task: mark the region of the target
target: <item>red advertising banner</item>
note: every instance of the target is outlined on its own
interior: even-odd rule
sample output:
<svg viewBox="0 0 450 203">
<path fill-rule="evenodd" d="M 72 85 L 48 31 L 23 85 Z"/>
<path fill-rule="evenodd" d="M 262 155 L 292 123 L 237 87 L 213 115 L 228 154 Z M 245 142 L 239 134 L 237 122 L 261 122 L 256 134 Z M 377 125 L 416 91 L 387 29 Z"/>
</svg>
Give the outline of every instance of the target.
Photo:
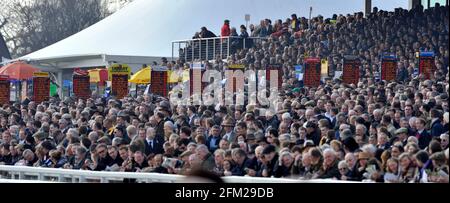
<svg viewBox="0 0 450 203">
<path fill-rule="evenodd" d="M 80 98 L 85 100 L 91 97 L 90 83 L 90 79 L 89 75 L 79 75 L 75 74 L 77 75 L 73 75 L 73 91 L 76 97 Z"/>
<path fill-rule="evenodd" d="M 10 102 L 10 85 L 9 76 L 5 75 L 0 75 L 0 106 L 2 106 L 2 105 Z"/>
<path fill-rule="evenodd" d="M 349 57 L 344 57 L 343 70 L 343 74 L 342 79 L 345 84 L 353 84 L 357 85 L 359 81 L 360 75 L 360 67 L 361 65 L 360 60 L 353 56 L 347 56 Z"/>
<path fill-rule="evenodd" d="M 282 85 L 282 80 L 283 72 L 282 65 L 280 64 L 270 64 L 272 65 L 268 65 L 268 67 L 266 69 L 266 80 L 270 82 L 268 83 L 271 83 L 271 72 L 274 71 L 278 71 L 278 89 L 281 89 Z M 276 85 L 275 84 L 271 84 L 272 87 Z"/>
<path fill-rule="evenodd" d="M 46 101 L 48 101 L 50 96 L 50 78 L 48 77 L 48 73 L 34 73 L 35 77 L 33 77 L 33 101 L 34 101 L 39 104 L 40 103 Z M 47 74 L 47 78 L 46 76 Z"/>
<path fill-rule="evenodd" d="M 153 93 L 164 97 L 168 97 L 168 71 L 167 67 L 153 67 L 151 73 L 151 82 L 150 91 Z"/>
<path fill-rule="evenodd" d="M 434 73 L 436 70 L 434 55 L 434 53 L 432 52 L 421 52 L 419 58 L 419 74 L 421 74 L 423 75 L 425 79 L 429 79 L 434 78 Z"/>
<path fill-rule="evenodd" d="M 112 95 L 116 97 L 118 99 L 122 99 L 128 95 L 128 75 L 126 74 L 113 74 L 111 75 L 112 79 Z"/>
<path fill-rule="evenodd" d="M 309 58 L 305 59 L 305 71 L 303 79 L 304 85 L 304 86 L 311 87 L 317 87 L 320 85 L 321 73 L 321 62 L 320 58 Z"/>
<path fill-rule="evenodd" d="M 381 71 L 381 80 L 390 81 L 396 80 L 397 76 L 397 71 L 398 67 L 397 63 L 397 59 L 395 56 L 391 55 L 392 56 L 385 56 L 382 58 Z"/>
</svg>

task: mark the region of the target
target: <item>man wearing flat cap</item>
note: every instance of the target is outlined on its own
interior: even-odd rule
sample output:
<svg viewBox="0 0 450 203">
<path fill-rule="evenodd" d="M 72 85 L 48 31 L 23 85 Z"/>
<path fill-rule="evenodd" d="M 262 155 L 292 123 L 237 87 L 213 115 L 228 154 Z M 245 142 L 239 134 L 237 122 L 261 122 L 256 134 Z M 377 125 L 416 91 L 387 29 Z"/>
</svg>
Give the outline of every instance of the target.
<svg viewBox="0 0 450 203">
<path fill-rule="evenodd" d="M 223 136 L 223 139 L 225 139 L 229 142 L 231 143 L 235 141 L 237 136 L 236 137 L 236 132 L 234 130 L 234 125 L 235 127 L 234 121 L 231 117 L 227 117 L 221 124 L 224 129 L 225 133 Z"/>
<path fill-rule="evenodd" d="M 404 147 L 405 145 L 406 147 L 408 136 L 408 129 L 403 127 L 398 129 L 395 132 L 395 134 L 398 139 L 398 141 L 401 141 Z"/>
<path fill-rule="evenodd" d="M 36 145 L 44 141 L 46 140 L 44 139 L 46 139 L 50 136 L 46 133 L 44 132 L 40 132 L 40 131 L 32 135 L 32 136 L 34 139 L 36 143 Z"/>
</svg>

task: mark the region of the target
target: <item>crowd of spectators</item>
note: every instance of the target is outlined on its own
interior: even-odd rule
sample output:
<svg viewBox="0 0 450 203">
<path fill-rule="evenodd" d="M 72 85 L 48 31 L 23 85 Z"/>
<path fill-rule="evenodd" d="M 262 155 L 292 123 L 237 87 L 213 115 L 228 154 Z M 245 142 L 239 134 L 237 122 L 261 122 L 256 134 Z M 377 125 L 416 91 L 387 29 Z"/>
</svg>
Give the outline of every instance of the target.
<svg viewBox="0 0 450 203">
<path fill-rule="evenodd" d="M 449 86 L 448 68 L 449 56 L 449 8 L 437 5 L 433 8 L 425 10 L 419 7 L 411 10 L 397 9 L 393 12 L 375 10 L 365 18 L 362 13 L 325 19 L 319 15 L 310 21 L 293 15 L 284 21 L 262 20 L 259 26 L 250 25 L 250 36 L 267 37 L 266 41 L 255 42 L 253 48 L 239 50 L 226 60 L 205 61 L 207 69 L 225 70 L 229 64 L 245 64 L 247 69 L 256 70 L 263 69 L 270 64 L 281 64 L 284 72 L 281 96 L 275 102 L 277 112 L 267 111 L 261 116 L 258 105 L 175 106 L 166 99 L 155 95 L 139 93 L 136 97 L 119 100 L 112 98 L 102 98 L 95 94 L 86 101 L 67 98 L 61 101 L 55 98 L 41 104 L 28 100 L 21 103 L 5 104 L 0 108 L 0 164 L 101 171 L 151 172 L 171 174 L 185 174 L 198 167 L 225 176 L 278 177 L 308 179 L 334 179 L 351 181 L 386 182 L 448 182 L 449 124 L 448 96 Z M 294 65 L 301 64 L 306 57 L 328 58 L 330 71 L 342 69 L 342 60 L 345 55 L 356 55 L 362 62 L 360 82 L 356 85 L 348 85 L 337 79 L 324 80 L 318 88 L 303 87 L 295 77 Z M 398 76 L 396 81 L 376 81 L 374 77 L 380 64 L 380 55 L 385 52 L 395 53 L 398 58 Z M 414 71 L 419 66 L 415 53 L 420 51 L 434 51 L 436 71 L 432 79 L 426 79 L 421 75 L 415 76 Z M 174 70 L 189 68 L 189 64 L 181 60 L 162 64 Z M 236 31 L 226 22 L 221 34 L 231 34 Z M 214 35 L 205 28 L 200 35 Z M 247 33 L 246 28 L 241 26 L 241 33 Z"/>
</svg>

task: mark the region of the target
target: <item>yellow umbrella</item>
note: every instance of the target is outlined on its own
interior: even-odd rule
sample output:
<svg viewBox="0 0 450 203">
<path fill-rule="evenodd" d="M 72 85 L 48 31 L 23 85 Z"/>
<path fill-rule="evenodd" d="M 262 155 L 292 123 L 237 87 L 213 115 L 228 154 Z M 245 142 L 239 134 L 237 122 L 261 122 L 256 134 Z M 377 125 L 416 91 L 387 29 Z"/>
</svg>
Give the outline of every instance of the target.
<svg viewBox="0 0 450 203">
<path fill-rule="evenodd" d="M 147 67 L 139 71 L 133 75 L 129 81 L 130 83 L 141 84 L 149 84 L 151 81 L 151 67 Z"/>
</svg>

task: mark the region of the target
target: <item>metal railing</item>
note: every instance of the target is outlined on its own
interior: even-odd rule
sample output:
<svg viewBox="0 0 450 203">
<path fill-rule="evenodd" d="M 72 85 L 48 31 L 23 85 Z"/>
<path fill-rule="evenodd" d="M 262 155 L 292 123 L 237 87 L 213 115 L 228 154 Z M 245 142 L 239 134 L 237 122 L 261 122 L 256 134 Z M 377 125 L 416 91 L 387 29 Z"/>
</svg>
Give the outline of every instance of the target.
<svg viewBox="0 0 450 203">
<path fill-rule="evenodd" d="M 125 180 L 135 180 L 135 182 L 156 183 L 176 183 L 185 182 L 185 176 L 153 173 L 118 172 L 102 172 L 96 171 L 74 170 L 66 169 L 44 168 L 20 166 L 12 166 L 0 165 L 0 180 L 5 180 L 2 182 L 12 182 L 16 181 L 31 182 L 57 182 L 62 183 L 66 182 L 73 183 L 119 183 Z M 244 177 L 228 176 L 223 178 L 225 182 L 230 183 L 345 183 L 345 181 L 329 180 L 302 180 L 294 179 L 272 178 Z"/>
<path fill-rule="evenodd" d="M 219 58 L 222 59 L 227 59 L 227 57 L 235 53 L 239 50 L 251 48 L 255 43 L 259 43 L 263 40 L 267 40 L 267 38 L 251 37 L 247 38 L 235 37 L 217 37 L 213 38 L 209 38 L 195 39 L 172 41 L 172 60 L 178 55 L 179 58 L 189 62 L 196 60 L 214 60 Z"/>
</svg>

